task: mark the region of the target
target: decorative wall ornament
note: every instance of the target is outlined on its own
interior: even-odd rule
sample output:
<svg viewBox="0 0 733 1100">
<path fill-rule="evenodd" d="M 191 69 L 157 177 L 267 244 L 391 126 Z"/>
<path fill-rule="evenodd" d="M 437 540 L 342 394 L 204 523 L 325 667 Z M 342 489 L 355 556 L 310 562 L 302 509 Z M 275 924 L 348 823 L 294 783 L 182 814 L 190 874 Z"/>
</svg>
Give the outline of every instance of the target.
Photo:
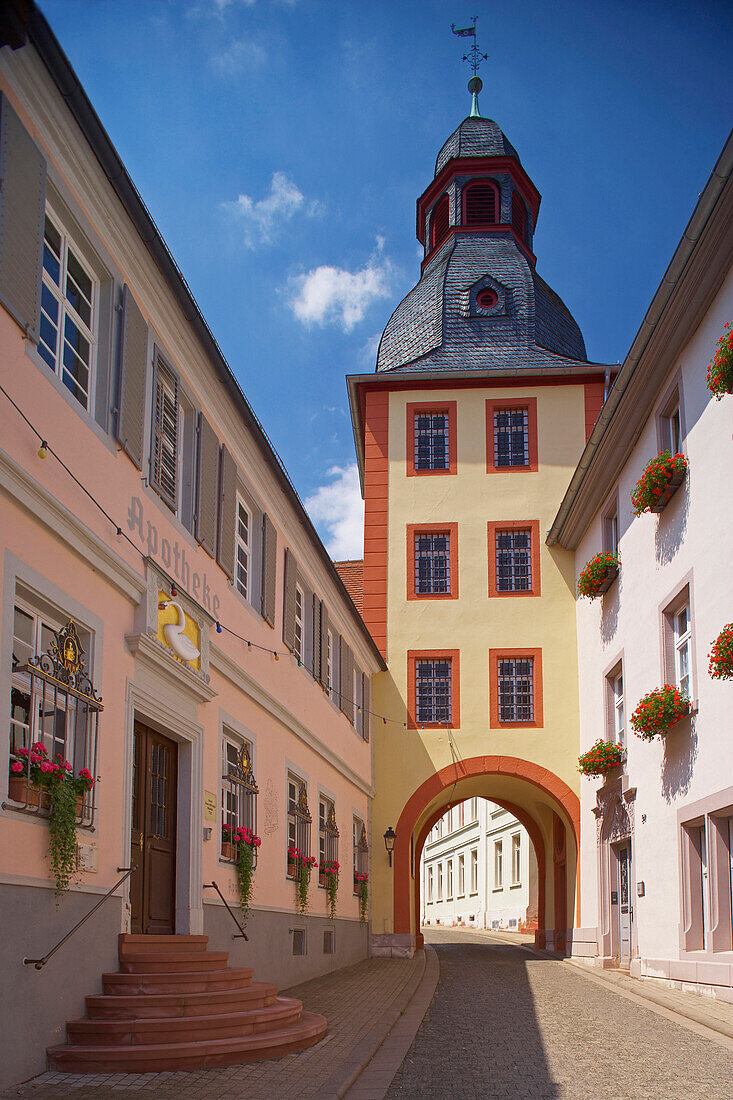
<svg viewBox="0 0 733 1100">
<path fill-rule="evenodd" d="M 159 610 L 166 610 L 172 607 L 178 614 L 178 623 L 164 625 L 163 632 L 167 642 L 170 647 L 183 662 L 190 663 L 197 660 L 200 655 L 200 650 L 188 636 L 184 633 L 187 623 L 186 613 L 181 605 L 174 601 L 170 600 L 159 604 Z"/>
</svg>

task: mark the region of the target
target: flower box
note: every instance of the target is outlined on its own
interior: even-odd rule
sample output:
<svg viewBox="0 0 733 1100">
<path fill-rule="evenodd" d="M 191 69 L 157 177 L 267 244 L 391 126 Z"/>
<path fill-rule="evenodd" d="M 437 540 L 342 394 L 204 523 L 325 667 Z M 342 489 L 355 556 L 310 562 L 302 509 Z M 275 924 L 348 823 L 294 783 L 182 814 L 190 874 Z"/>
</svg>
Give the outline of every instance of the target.
<svg viewBox="0 0 733 1100">
<path fill-rule="evenodd" d="M 232 843 L 228 841 L 222 841 L 221 850 L 221 858 L 225 860 L 234 861 L 236 860 L 236 846 Z"/>
<path fill-rule="evenodd" d="M 684 455 L 680 453 L 672 454 L 668 451 L 662 451 L 647 464 L 631 495 L 631 500 L 636 517 L 647 511 L 658 514 L 662 512 L 673 495 L 684 481 L 687 470 L 687 461 Z"/>
<path fill-rule="evenodd" d="M 714 642 L 709 655 L 709 663 L 708 672 L 712 679 L 733 679 L 733 623 L 729 623 L 722 630 Z"/>
<path fill-rule="evenodd" d="M 639 702 L 631 717 L 632 728 L 642 739 L 651 741 L 656 736 L 663 737 L 669 729 L 683 718 L 690 714 L 691 705 L 688 697 L 673 685 L 666 684 L 646 694 Z"/>
<path fill-rule="evenodd" d="M 577 591 L 579 596 L 586 597 L 592 599 L 603 595 L 611 586 L 619 575 L 620 564 L 617 558 L 610 552 L 603 552 L 598 554 L 585 565 L 578 578 Z"/>
<path fill-rule="evenodd" d="M 32 784 L 28 785 L 27 776 L 10 775 L 8 794 L 10 799 L 28 808 L 38 809 L 43 813 L 49 813 L 51 802 L 49 791 Z"/>
<path fill-rule="evenodd" d="M 581 754 L 578 760 L 578 769 L 583 775 L 594 776 L 606 775 L 614 769 L 622 765 L 625 757 L 624 749 L 616 743 L 600 739 L 585 753 Z"/>
<path fill-rule="evenodd" d="M 707 386 L 711 394 L 716 400 L 720 400 L 727 394 L 733 393 L 733 329 L 730 321 L 724 326 L 724 331 L 718 342 L 717 348 L 714 358 L 709 365 L 707 375 Z"/>
</svg>

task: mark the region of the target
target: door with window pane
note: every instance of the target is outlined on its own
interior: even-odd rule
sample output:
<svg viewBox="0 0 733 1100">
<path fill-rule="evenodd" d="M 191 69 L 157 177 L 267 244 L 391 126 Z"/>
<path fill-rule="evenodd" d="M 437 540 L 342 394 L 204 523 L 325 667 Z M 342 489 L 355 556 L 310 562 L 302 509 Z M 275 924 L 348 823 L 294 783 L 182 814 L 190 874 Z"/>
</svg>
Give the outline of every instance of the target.
<svg viewBox="0 0 733 1100">
<path fill-rule="evenodd" d="M 133 797 L 132 804 L 131 863 L 135 868 L 130 880 L 131 928 L 133 933 L 156 934 L 175 934 L 175 879 L 177 811 L 177 744 L 136 721 L 134 729 Z"/>
</svg>

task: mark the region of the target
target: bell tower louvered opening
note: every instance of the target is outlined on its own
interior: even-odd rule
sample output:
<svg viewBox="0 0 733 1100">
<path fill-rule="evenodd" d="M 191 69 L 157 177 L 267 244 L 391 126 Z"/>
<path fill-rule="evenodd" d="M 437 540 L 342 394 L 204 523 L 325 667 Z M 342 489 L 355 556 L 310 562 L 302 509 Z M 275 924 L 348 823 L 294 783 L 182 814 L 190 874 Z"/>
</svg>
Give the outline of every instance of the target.
<svg viewBox="0 0 733 1100">
<path fill-rule="evenodd" d="M 512 195 L 512 205 L 511 209 L 512 219 L 512 226 L 516 234 L 522 241 L 526 241 L 526 213 L 524 204 L 516 190 Z"/>
<path fill-rule="evenodd" d="M 444 194 L 437 203 L 432 214 L 431 231 L 431 250 L 437 248 L 447 236 L 450 227 L 449 220 L 449 198 L 447 194 Z"/>
<path fill-rule="evenodd" d="M 474 224 L 495 224 L 497 220 L 498 199 L 496 187 L 488 181 L 479 181 L 466 186 L 463 193 L 464 207 L 464 224 L 469 225 Z"/>
</svg>

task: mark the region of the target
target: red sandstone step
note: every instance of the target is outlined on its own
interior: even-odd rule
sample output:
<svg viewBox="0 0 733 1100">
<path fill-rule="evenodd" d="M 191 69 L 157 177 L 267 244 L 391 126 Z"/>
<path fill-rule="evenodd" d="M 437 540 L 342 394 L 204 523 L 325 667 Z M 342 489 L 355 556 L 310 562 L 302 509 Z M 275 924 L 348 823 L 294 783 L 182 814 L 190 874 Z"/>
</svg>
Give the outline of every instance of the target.
<svg viewBox="0 0 733 1100">
<path fill-rule="evenodd" d="M 250 984 L 254 972 L 252 968 L 229 968 L 217 970 L 208 970 L 200 973 L 194 972 L 114 973 L 102 974 L 103 989 L 105 993 L 119 995 L 136 994 L 192 993 L 241 988 Z"/>
<path fill-rule="evenodd" d="M 208 943 L 208 936 L 200 935 L 182 935 L 118 934 L 118 955 L 121 961 L 130 952 L 135 954 L 169 952 L 191 951 L 201 952 L 205 951 Z"/>
<path fill-rule="evenodd" d="M 212 1015 L 263 1008 L 275 1003 L 278 988 L 275 984 L 251 982 L 245 986 L 231 990 L 217 990 L 212 992 L 155 994 L 95 995 L 86 997 L 86 1010 L 88 1019 L 149 1019 Z"/>
<path fill-rule="evenodd" d="M 275 1004 L 266 1008 L 209 1015 L 162 1019 L 123 1020 L 105 1019 L 67 1021 L 67 1045 L 142 1045 L 199 1042 L 269 1032 L 295 1024 L 299 1021 L 303 1002 L 292 998 L 278 998 Z"/>
<path fill-rule="evenodd" d="M 270 1031 L 229 1038 L 180 1043 L 115 1046 L 75 1045 L 70 1044 L 49 1048 L 47 1052 L 51 1068 L 63 1072 L 91 1073 L 98 1072 L 140 1072 L 200 1069 L 277 1057 L 312 1045 L 320 1040 L 326 1032 L 327 1020 L 319 1014 L 303 1012 L 297 1023 Z"/>
<path fill-rule="evenodd" d="M 192 972 L 212 971 L 226 969 L 228 961 L 228 953 L 211 951 L 177 952 L 170 951 L 160 952 L 147 951 L 142 953 L 126 953 L 120 961 L 120 971 L 124 973 L 141 974 L 149 973 Z"/>
</svg>

